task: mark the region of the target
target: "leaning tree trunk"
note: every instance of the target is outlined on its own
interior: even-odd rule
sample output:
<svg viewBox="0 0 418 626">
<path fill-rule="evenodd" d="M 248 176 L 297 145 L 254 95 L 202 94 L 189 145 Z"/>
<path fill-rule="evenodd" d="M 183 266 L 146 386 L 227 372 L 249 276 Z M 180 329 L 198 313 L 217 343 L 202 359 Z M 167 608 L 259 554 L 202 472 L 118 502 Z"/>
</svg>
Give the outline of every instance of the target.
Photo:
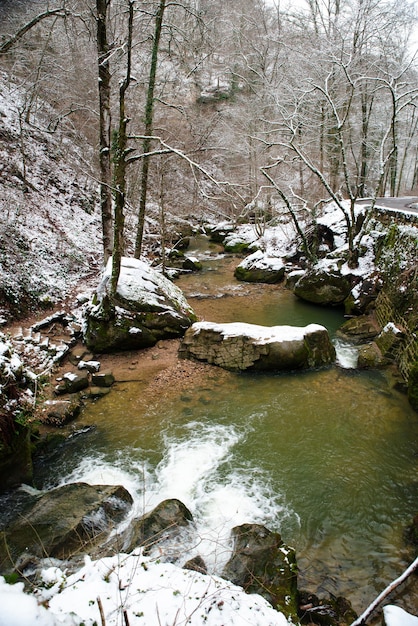
<svg viewBox="0 0 418 626">
<path fill-rule="evenodd" d="M 99 157 L 100 179 L 100 198 L 104 262 L 105 266 L 112 253 L 113 245 L 112 193 L 110 135 L 111 120 L 110 105 L 110 86 L 109 49 L 107 33 L 108 8 L 110 0 L 96 0 L 97 20 L 97 42 L 99 105 Z"/>
<path fill-rule="evenodd" d="M 131 80 L 131 62 L 134 0 L 130 0 L 129 5 L 129 17 L 127 51 L 127 69 L 125 78 L 120 86 L 119 95 L 119 123 L 115 148 L 114 181 L 115 214 L 114 217 L 114 235 L 111 280 L 110 287 L 111 295 L 115 295 L 117 289 L 124 246 L 124 226 L 125 218 L 124 214 L 125 204 L 126 182 L 126 156 L 128 139 L 127 134 L 127 128 L 128 120 L 125 111 L 125 96 Z"/>
<path fill-rule="evenodd" d="M 166 4 L 166 0 L 160 0 L 159 6 L 156 15 L 149 79 L 145 112 L 145 129 L 142 149 L 143 155 L 141 181 L 141 188 L 136 238 L 135 250 L 134 254 L 135 258 L 139 258 L 142 251 L 142 247 L 145 219 L 146 205 L 148 186 L 148 180 L 151 140 L 153 126 L 154 106 L 154 95 L 159 46 L 161 35 L 163 21 L 163 17 Z"/>
</svg>

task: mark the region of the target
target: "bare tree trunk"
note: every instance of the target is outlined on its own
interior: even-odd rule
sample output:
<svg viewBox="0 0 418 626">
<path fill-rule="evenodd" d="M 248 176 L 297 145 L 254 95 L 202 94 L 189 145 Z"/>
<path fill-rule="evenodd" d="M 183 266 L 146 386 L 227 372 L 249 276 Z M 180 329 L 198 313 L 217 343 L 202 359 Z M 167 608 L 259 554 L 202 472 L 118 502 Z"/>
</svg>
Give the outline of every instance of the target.
<svg viewBox="0 0 418 626">
<path fill-rule="evenodd" d="M 129 0 L 129 15 L 128 30 L 127 53 L 127 69 L 125 78 L 120 86 L 119 93 L 119 124 L 116 142 L 116 148 L 114 172 L 115 199 L 114 218 L 114 236 L 111 279 L 110 287 L 111 295 L 115 295 L 120 273 L 121 262 L 124 246 L 124 227 L 125 217 L 124 213 L 125 205 L 126 183 L 126 155 L 128 139 L 127 134 L 127 128 L 128 120 L 125 111 L 125 100 L 126 92 L 131 81 L 131 64 L 132 42 L 134 7 L 134 0 Z"/>
<path fill-rule="evenodd" d="M 161 35 L 164 11 L 166 4 L 166 0 L 160 0 L 156 15 L 152 52 L 145 113 L 145 127 L 143 144 L 142 149 L 144 155 L 142 163 L 141 188 L 135 248 L 134 256 L 137 258 L 141 257 L 145 218 L 148 183 L 149 162 L 150 158 L 148 155 L 151 145 L 151 137 L 153 129 L 154 103 L 154 96 L 159 45 Z"/>
<path fill-rule="evenodd" d="M 100 197 L 102 228 L 104 262 L 105 266 L 112 253 L 113 245 L 113 228 L 111 178 L 111 161 L 110 138 L 111 119 L 110 106 L 110 84 L 111 78 L 109 64 L 109 48 L 107 34 L 108 9 L 111 0 L 96 0 L 97 20 L 97 42 L 99 89 L 99 156 L 100 178 Z"/>
</svg>

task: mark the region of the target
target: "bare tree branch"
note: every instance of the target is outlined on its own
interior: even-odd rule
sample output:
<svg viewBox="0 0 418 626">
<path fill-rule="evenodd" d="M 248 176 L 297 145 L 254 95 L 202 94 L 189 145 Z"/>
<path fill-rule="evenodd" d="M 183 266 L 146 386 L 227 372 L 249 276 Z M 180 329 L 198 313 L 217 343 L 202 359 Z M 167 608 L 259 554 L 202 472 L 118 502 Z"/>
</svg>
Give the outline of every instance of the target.
<svg viewBox="0 0 418 626">
<path fill-rule="evenodd" d="M 385 588 L 369 606 L 350 626 L 360 626 L 365 624 L 367 619 L 377 607 L 377 606 L 381 604 L 384 599 L 411 575 L 414 571 L 418 569 L 418 556 L 413 562 L 403 573 L 403 574 L 396 579 Z"/>
<path fill-rule="evenodd" d="M 52 17 L 61 17 L 63 18 L 68 17 L 73 14 L 65 8 L 57 8 L 59 9 L 48 10 L 38 15 L 19 29 L 15 35 L 10 38 L 3 43 L 0 47 L 0 54 L 4 54 L 8 52 L 28 31 L 40 22 L 45 19 Z"/>
</svg>

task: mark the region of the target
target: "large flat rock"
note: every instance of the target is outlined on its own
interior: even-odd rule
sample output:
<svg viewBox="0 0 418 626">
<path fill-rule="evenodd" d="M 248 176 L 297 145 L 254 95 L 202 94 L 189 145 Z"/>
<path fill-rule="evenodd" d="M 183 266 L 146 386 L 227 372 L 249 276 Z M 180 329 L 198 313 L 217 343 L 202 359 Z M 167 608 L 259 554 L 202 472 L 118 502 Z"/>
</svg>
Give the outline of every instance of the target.
<svg viewBox="0 0 418 626">
<path fill-rule="evenodd" d="M 290 370 L 315 367 L 332 363 L 335 359 L 335 350 L 330 340 L 327 329 L 321 325 L 311 324 L 305 327 L 281 326 L 267 327 L 243 323 L 233 323 L 217 324 L 209 322 L 199 322 L 192 325 L 186 332 L 179 349 L 179 356 L 207 362 L 233 371 L 246 370 Z"/>
</svg>

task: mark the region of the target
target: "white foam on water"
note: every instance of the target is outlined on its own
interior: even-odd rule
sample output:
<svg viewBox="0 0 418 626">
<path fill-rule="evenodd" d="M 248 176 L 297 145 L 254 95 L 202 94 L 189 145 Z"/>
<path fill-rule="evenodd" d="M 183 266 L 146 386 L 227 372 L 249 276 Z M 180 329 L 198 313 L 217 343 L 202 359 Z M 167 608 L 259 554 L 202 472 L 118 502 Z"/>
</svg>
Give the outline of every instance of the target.
<svg viewBox="0 0 418 626">
<path fill-rule="evenodd" d="M 339 338 L 335 338 L 334 345 L 336 352 L 336 362 L 341 368 L 346 369 L 354 369 L 357 367 L 358 359 L 358 346 L 354 345 Z"/>
<path fill-rule="evenodd" d="M 103 457 L 85 458 L 73 472 L 60 484 L 81 481 L 91 484 L 121 484 L 129 491 L 134 499 L 134 505 L 128 519 L 123 523 L 118 532 L 129 524 L 130 519 L 141 516 L 167 498 L 178 498 L 192 511 L 194 522 L 194 532 L 183 533 L 182 541 L 186 542 L 179 551 L 178 545 L 173 551 L 181 554 L 182 563 L 198 554 L 203 557 L 210 573 L 220 573 L 230 554 L 231 546 L 230 532 L 233 527 L 245 523 L 262 523 L 273 530 L 278 530 L 277 525 L 285 518 L 297 515 L 288 510 L 280 494 L 275 494 L 269 486 L 268 476 L 256 468 L 244 464 L 240 467 L 232 449 L 248 435 L 249 427 L 240 429 L 230 425 L 193 423 L 188 425 L 180 438 L 169 432 L 164 433 L 164 451 L 162 461 L 153 469 L 145 459 L 145 452 L 138 450 L 120 451 L 119 456 L 111 462 Z"/>
</svg>

